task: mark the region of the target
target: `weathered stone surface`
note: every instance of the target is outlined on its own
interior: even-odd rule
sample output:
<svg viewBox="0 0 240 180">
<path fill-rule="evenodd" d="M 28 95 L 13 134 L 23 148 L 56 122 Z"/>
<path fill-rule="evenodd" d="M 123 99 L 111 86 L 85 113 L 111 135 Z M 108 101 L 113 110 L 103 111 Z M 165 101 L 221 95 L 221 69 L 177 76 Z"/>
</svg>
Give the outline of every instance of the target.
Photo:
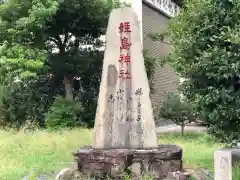
<svg viewBox="0 0 240 180">
<path fill-rule="evenodd" d="M 240 162 L 240 148 L 229 148 L 227 149 L 222 149 L 215 151 L 214 156 L 214 162 L 215 180 L 232 180 L 232 168 L 235 163 Z"/>
<path fill-rule="evenodd" d="M 126 174 L 131 175 L 136 179 L 142 175 L 152 175 L 156 179 L 162 179 L 166 178 L 169 172 L 173 172 L 180 171 L 182 167 L 182 149 L 175 145 L 161 145 L 156 149 L 104 149 L 106 150 L 93 149 L 89 146 L 84 147 L 74 154 L 76 160 L 78 164 L 78 170 L 86 175 L 104 179 L 108 176 L 114 179 L 120 179 L 126 175 Z"/>
<path fill-rule="evenodd" d="M 99 96 L 97 111 L 95 121 L 93 141 L 93 149 L 110 149 L 112 148 L 121 149 L 157 148 L 157 141 L 153 116 L 152 107 L 149 95 L 149 88 L 148 81 L 144 64 L 140 35 L 140 30 L 137 16 L 131 8 L 120 8 L 112 11 L 110 17 L 106 35 L 106 46 L 104 58 L 102 75 Z M 132 32 L 121 32 L 119 27 L 121 23 Z M 131 74 L 122 74 L 121 68 Z"/>
</svg>

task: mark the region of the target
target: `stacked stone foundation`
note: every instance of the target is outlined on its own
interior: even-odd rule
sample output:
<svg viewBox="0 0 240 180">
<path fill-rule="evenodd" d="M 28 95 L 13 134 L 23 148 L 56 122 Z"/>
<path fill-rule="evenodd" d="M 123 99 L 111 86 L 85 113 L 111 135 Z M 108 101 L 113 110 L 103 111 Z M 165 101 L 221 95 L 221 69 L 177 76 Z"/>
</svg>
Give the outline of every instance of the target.
<svg viewBox="0 0 240 180">
<path fill-rule="evenodd" d="M 94 149 L 90 146 L 86 146 L 82 148 L 74 154 L 78 166 L 78 170 L 82 173 L 87 176 L 93 177 L 97 179 L 122 179 L 127 176 L 131 176 L 132 179 L 140 179 L 141 176 L 150 176 L 157 180 L 161 180 L 166 178 L 169 172 L 174 172 L 182 170 L 182 149 L 175 145 L 159 145 L 157 149 L 98 149 Z"/>
</svg>

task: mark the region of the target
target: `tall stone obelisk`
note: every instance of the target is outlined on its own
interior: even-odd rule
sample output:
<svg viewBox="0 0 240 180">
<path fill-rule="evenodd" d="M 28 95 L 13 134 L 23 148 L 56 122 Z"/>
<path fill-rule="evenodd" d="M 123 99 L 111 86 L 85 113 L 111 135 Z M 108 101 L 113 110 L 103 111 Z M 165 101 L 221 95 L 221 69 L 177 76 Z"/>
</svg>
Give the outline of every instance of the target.
<svg viewBox="0 0 240 180">
<path fill-rule="evenodd" d="M 156 148 L 158 147 L 152 108 L 149 93 L 150 91 L 146 72 L 144 64 L 140 34 L 140 28 L 137 16 L 132 8 L 120 8 L 114 10 L 111 12 L 106 35 L 106 47 L 104 56 L 103 67 L 100 89 L 94 129 L 93 146 L 94 149 L 129 149 Z"/>
</svg>

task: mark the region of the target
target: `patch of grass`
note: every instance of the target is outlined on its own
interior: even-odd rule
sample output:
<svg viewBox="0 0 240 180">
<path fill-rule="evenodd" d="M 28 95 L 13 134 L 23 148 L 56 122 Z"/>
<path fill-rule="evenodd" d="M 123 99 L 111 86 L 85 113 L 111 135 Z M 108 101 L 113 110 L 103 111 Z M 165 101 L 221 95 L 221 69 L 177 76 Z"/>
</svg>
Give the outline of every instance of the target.
<svg viewBox="0 0 240 180">
<path fill-rule="evenodd" d="M 238 164 L 234 166 L 233 171 L 233 178 L 232 176 L 233 180 L 240 180 L 240 164 Z"/>
<path fill-rule="evenodd" d="M 183 162 L 184 166 L 191 167 L 200 167 L 208 169 L 209 171 L 213 171 L 213 159 L 214 151 L 222 147 L 222 145 L 214 142 L 214 140 L 209 135 L 201 133 L 187 133 L 183 136 L 182 136 L 178 133 L 174 133 L 168 134 L 169 133 L 159 136 L 159 143 L 171 144 L 175 144 L 179 146 L 183 149 Z"/>
<path fill-rule="evenodd" d="M 76 151 L 80 147 L 86 144 L 91 144 L 92 131 L 87 129 L 75 129 L 71 130 L 64 130 L 60 132 L 49 132 L 41 130 L 38 130 L 32 133 L 30 132 L 26 132 L 0 131 L 0 180 L 18 180 L 33 170 L 37 174 L 41 174 L 59 170 L 64 167 L 68 166 L 73 160 L 72 152 Z M 214 142 L 210 136 L 200 133 L 188 133 L 183 137 L 176 133 L 172 133 L 170 134 L 164 134 L 159 137 L 159 143 L 166 144 L 176 144 L 183 148 L 183 157 L 184 165 L 192 167 L 198 166 L 212 170 L 213 168 L 213 154 L 215 150 L 221 147 L 221 145 Z"/>
<path fill-rule="evenodd" d="M 55 132 L 37 131 L 32 133 L 30 132 L 25 133 L 23 132 L 17 132 L 19 133 L 12 132 L 0 131 L 0 174 L 1 180 L 19 180 L 25 175 L 32 171 L 39 173 L 49 172 L 57 170 L 67 164 L 69 164 L 73 161 L 73 157 L 72 152 L 76 151 L 80 147 L 91 142 L 91 131 L 86 129 L 76 129 L 69 131 Z"/>
</svg>

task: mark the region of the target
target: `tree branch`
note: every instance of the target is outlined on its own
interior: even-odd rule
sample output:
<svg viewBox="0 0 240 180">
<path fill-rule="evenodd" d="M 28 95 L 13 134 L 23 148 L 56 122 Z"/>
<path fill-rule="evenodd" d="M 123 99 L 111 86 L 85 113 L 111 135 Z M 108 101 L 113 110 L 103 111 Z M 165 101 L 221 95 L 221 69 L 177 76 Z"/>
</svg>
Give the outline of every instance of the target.
<svg viewBox="0 0 240 180">
<path fill-rule="evenodd" d="M 61 43 L 59 43 L 59 48 L 60 52 L 64 52 L 65 50 L 65 44 L 63 44 L 61 39 L 60 35 L 56 35 L 57 40 Z"/>
<path fill-rule="evenodd" d="M 54 38 L 52 37 L 48 37 L 49 40 L 53 42 L 59 47 L 60 47 L 60 42 Z"/>
<path fill-rule="evenodd" d="M 64 35 L 64 41 L 63 43 L 65 46 L 67 42 L 69 37 L 68 32 L 65 32 Z"/>
<path fill-rule="evenodd" d="M 80 40 L 77 38 L 76 37 L 74 44 L 75 50 L 78 49 Z"/>
</svg>

